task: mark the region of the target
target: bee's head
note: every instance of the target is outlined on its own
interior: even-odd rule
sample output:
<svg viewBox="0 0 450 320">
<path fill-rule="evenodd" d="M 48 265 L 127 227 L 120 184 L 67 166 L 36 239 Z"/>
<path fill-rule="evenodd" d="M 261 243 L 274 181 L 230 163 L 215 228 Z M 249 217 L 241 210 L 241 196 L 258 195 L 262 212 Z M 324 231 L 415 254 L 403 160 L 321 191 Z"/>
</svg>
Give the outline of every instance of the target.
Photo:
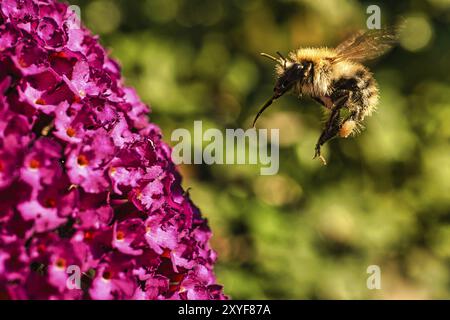
<svg viewBox="0 0 450 320">
<path fill-rule="evenodd" d="M 302 81 L 305 76 L 305 69 L 304 64 L 292 61 L 285 58 L 281 53 L 277 52 L 280 58 L 276 58 L 270 55 L 265 53 L 260 54 L 278 63 L 282 70 L 281 74 L 277 80 L 274 87 L 274 93 L 272 97 L 265 103 L 256 116 L 253 122 L 253 126 L 255 125 L 256 121 L 263 112 L 271 105 L 273 101 L 277 99 L 294 87 L 295 84 Z"/>
<path fill-rule="evenodd" d="M 274 98 L 278 98 L 291 89 L 297 82 L 301 81 L 304 75 L 303 68 L 305 67 L 300 63 L 285 62 L 284 67 L 284 71 L 280 77 L 276 81 L 274 89 Z"/>
</svg>

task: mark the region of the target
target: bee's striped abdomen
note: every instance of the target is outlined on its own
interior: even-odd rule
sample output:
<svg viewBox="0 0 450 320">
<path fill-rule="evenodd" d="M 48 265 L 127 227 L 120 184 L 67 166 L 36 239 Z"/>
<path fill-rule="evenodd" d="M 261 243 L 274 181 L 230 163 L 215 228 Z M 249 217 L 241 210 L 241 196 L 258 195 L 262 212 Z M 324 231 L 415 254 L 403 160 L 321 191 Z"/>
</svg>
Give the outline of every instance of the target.
<svg viewBox="0 0 450 320">
<path fill-rule="evenodd" d="M 343 66 L 340 70 L 340 75 L 332 82 L 333 91 L 330 97 L 336 107 L 344 107 L 349 110 L 350 115 L 342 120 L 339 134 L 342 138 L 348 136 L 362 127 L 362 122 L 366 116 L 370 115 L 375 109 L 378 99 L 378 91 L 376 82 L 371 73 L 361 65 L 352 64 Z M 340 102 L 343 105 L 337 106 Z"/>
<path fill-rule="evenodd" d="M 370 72 L 360 65 L 357 71 L 350 74 L 345 74 L 334 81 L 332 85 L 334 89 L 331 98 L 334 101 L 338 101 L 340 97 L 350 92 L 349 99 L 346 103 L 345 107 L 349 109 L 350 112 L 355 113 L 356 118 L 354 119 L 361 121 L 373 111 L 378 101 L 378 89 L 375 80 Z"/>
<path fill-rule="evenodd" d="M 354 99 L 352 99 L 350 108 L 353 107 L 357 109 L 358 116 L 357 120 L 361 121 L 367 116 L 371 114 L 375 109 L 378 102 L 378 88 L 375 80 L 372 74 L 365 68 L 361 68 L 355 75 L 356 82 L 357 86 L 357 93 Z"/>
</svg>

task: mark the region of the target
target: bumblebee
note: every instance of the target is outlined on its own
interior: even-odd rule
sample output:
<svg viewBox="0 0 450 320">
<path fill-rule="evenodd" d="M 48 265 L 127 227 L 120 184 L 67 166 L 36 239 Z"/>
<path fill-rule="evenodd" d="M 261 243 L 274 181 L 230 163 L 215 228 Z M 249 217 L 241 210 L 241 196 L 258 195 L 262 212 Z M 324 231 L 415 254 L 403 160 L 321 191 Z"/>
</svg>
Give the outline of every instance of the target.
<svg viewBox="0 0 450 320">
<path fill-rule="evenodd" d="M 377 105 L 379 97 L 378 87 L 373 75 L 361 62 L 375 58 L 385 53 L 394 45 L 398 38 L 398 28 L 385 28 L 376 30 L 360 31 L 334 48 L 302 48 L 290 52 L 287 58 L 277 51 L 278 58 L 262 52 L 261 55 L 275 61 L 277 78 L 274 88 L 274 94 L 262 107 L 253 121 L 253 127 L 261 114 L 277 99 L 287 92 L 293 91 L 300 97 L 304 95 L 312 98 L 322 105 L 326 109 L 327 118 L 322 132 L 316 144 L 314 158 L 320 158 L 325 165 L 327 160 L 321 155 L 321 147 L 328 141 L 337 136 L 345 138 L 361 130 L 364 119 L 374 111 Z"/>
</svg>

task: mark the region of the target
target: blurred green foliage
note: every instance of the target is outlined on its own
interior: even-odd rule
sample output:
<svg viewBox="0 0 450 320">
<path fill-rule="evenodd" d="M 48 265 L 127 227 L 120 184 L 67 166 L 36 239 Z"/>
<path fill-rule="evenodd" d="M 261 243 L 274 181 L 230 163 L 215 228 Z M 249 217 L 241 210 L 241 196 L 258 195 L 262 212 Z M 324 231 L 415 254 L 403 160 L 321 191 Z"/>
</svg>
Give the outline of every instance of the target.
<svg viewBox="0 0 450 320">
<path fill-rule="evenodd" d="M 75 0 L 70 3 L 80 5 L 82 21 L 95 33 L 121 63 L 127 84 L 136 87 L 142 99 L 153 108 L 152 120 L 161 126 L 168 143 L 174 128 L 192 128 L 194 120 L 204 120 L 204 126 L 220 128 L 247 128 L 261 104 L 271 95 L 273 83 L 273 63 L 261 57 L 259 53 L 287 52 L 300 46 L 334 46 L 352 32 L 365 27 L 367 5 L 374 4 L 381 6 L 382 24 L 391 24 L 400 16 L 406 19 L 407 27 L 399 46 L 382 58 L 368 64 L 380 85 L 381 101 L 377 112 L 366 121 L 367 129 L 357 138 L 334 140 L 323 150 L 330 163 L 325 167 L 311 158 L 321 127 L 321 111 L 316 103 L 291 96 L 280 99 L 260 120 L 259 127 L 280 128 L 280 173 L 275 176 L 260 176 L 258 166 L 214 165 L 182 166 L 184 185 L 209 221 L 214 233 L 213 245 L 220 255 L 216 269 L 219 283 L 225 284 L 225 292 L 235 299 L 372 298 L 450 298 L 450 153 L 449 149 L 450 127 L 450 0 L 365 2 L 323 0 L 248 1 L 150 0 L 137 1 Z M 368 265 L 379 265 L 382 273 L 382 290 L 368 290 L 366 285 Z"/>
</svg>

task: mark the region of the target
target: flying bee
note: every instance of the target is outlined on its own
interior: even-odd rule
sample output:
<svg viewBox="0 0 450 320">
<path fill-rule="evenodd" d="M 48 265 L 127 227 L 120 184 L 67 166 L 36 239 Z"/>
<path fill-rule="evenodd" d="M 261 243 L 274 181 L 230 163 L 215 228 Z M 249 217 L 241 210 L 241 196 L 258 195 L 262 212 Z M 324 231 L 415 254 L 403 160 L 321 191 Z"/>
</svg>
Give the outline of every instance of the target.
<svg viewBox="0 0 450 320">
<path fill-rule="evenodd" d="M 325 159 L 321 154 L 321 147 L 329 140 L 337 136 L 345 138 L 361 130 L 363 121 L 368 116 L 375 110 L 379 97 L 377 84 L 372 74 L 361 62 L 375 58 L 387 52 L 397 40 L 398 28 L 384 28 L 365 32 L 361 31 L 346 40 L 333 49 L 327 48 L 302 48 L 290 52 L 287 58 L 277 51 L 278 58 L 265 53 L 260 54 L 275 61 L 277 78 L 274 88 L 274 94 L 262 107 L 253 121 L 253 127 L 259 117 L 273 102 L 284 94 L 291 91 L 297 93 L 299 97 L 304 95 L 312 98 L 326 108 L 327 118 L 322 132 L 316 144 L 314 158 L 318 157 L 326 165 Z"/>
</svg>

